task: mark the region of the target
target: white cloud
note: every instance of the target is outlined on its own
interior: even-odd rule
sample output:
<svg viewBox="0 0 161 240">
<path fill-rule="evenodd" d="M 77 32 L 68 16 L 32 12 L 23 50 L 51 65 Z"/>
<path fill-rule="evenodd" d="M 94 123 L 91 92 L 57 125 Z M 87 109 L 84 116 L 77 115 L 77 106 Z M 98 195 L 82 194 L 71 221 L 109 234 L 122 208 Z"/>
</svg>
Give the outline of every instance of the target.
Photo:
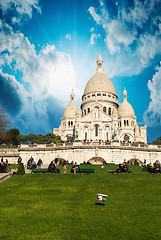
<svg viewBox="0 0 161 240">
<path fill-rule="evenodd" d="M 161 66 L 157 68 L 156 67 L 156 72 L 151 80 L 148 81 L 148 87 L 150 91 L 150 98 L 151 100 L 149 104 L 148 108 L 144 114 L 144 119 L 145 123 L 149 126 L 152 126 L 161 125 Z M 161 65 L 161 61 L 160 64 Z"/>
<path fill-rule="evenodd" d="M 100 17 L 96 12 L 94 7 L 90 7 L 88 10 L 92 16 L 94 20 L 94 22 L 95 20 L 97 24 L 100 24 L 101 18 Z"/>
<path fill-rule="evenodd" d="M 50 45 L 46 44 L 48 45 L 42 49 L 43 54 L 45 55 L 49 53 L 54 51 L 55 50 L 55 46 L 54 45 Z"/>
<path fill-rule="evenodd" d="M 12 19 L 12 23 L 14 24 L 17 23 L 18 23 L 22 20 L 19 18 L 13 17 Z"/>
<path fill-rule="evenodd" d="M 93 26 L 90 30 L 90 32 L 93 32 L 94 30 Z"/>
<path fill-rule="evenodd" d="M 15 1 L 11 0 L 0 0 L 0 6 L 2 9 L 3 13 L 6 13 L 9 9 L 13 9 L 13 7 L 14 7 L 17 13 L 22 16 L 23 15 L 28 15 L 30 19 L 32 16 L 33 8 L 34 8 L 40 13 L 41 13 L 41 9 L 39 5 L 39 0 L 13 0 Z"/>
<path fill-rule="evenodd" d="M 94 33 L 91 35 L 90 44 L 93 45 L 95 44 L 95 39 L 97 39 L 101 37 L 102 36 L 98 33 L 99 34 L 94 34 Z"/>
<path fill-rule="evenodd" d="M 48 45 L 41 50 L 39 54 L 36 54 L 34 45 L 30 43 L 28 39 L 21 33 L 14 33 L 11 31 L 5 32 L 3 30 L 0 39 L 0 50 L 1 52 L 5 50 L 7 51 L 1 58 L 0 62 L 0 66 L 9 65 L 7 66 L 12 66 L 15 71 L 18 70 L 22 71 L 23 75 L 23 81 L 28 82 L 30 87 L 30 91 L 32 95 L 36 99 L 43 99 L 50 95 L 57 99 L 64 105 L 66 105 L 66 103 L 69 99 L 69 95 L 72 88 L 79 92 L 79 91 L 76 87 L 76 81 L 77 75 L 74 70 L 70 55 L 66 53 L 56 51 L 54 45 Z M 62 92 L 62 85 L 64 90 L 65 88 L 67 93 Z"/>
<path fill-rule="evenodd" d="M 120 59 L 120 64 L 118 61 L 118 65 L 122 66 L 122 71 L 126 72 L 127 68 L 127 58 L 130 64 L 131 56 L 133 56 L 132 61 L 136 68 L 132 67 L 133 68 L 129 72 L 130 76 L 132 72 L 135 74 L 140 72 L 151 63 L 152 59 L 157 55 L 161 53 L 161 16 L 160 18 L 161 0 L 148 0 L 144 1 L 134 0 L 133 4 L 130 6 L 123 7 L 123 5 L 117 2 L 116 4 L 117 10 L 116 14 L 110 18 L 109 10 L 107 9 L 103 0 L 100 0 L 100 5 L 98 8 L 90 7 L 88 10 L 96 23 L 95 31 L 97 28 L 99 23 L 102 26 L 103 34 L 105 33 L 105 42 L 109 51 L 112 56 L 110 57 L 113 63 L 113 55 L 117 61 Z M 91 44 L 94 44 L 94 35 L 91 35 Z M 122 58 L 118 58 L 121 54 Z M 113 73 L 116 71 L 111 69 Z M 136 62 L 135 64 L 134 59 Z"/>
<path fill-rule="evenodd" d="M 133 43 L 133 41 L 137 38 L 135 37 L 137 33 L 135 30 L 129 31 L 126 25 L 123 23 L 118 19 L 119 20 L 114 20 L 110 23 L 108 25 L 108 34 L 106 40 L 107 45 L 109 50 L 111 54 L 115 53 L 116 51 L 120 51 L 120 45 L 123 44 L 126 46 L 127 46 Z"/>
<path fill-rule="evenodd" d="M 66 39 L 71 40 L 71 34 L 66 33 L 68 34 L 65 36 Z"/>
</svg>

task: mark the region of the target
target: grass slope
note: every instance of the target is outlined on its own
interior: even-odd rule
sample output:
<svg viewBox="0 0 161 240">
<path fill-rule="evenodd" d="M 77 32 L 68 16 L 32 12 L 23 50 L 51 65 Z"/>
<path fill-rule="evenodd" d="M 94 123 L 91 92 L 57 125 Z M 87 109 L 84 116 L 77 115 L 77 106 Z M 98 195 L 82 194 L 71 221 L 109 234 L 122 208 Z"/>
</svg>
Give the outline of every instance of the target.
<svg viewBox="0 0 161 240">
<path fill-rule="evenodd" d="M 160 203 L 161 195 L 161 175 L 151 174 L 141 171 L 142 169 L 138 166 L 132 166 L 133 170 L 132 174 L 111 175 L 107 173 L 107 169 L 112 166 L 107 166 L 103 169 L 99 166 L 87 166 L 85 167 L 95 168 L 95 173 L 87 175 L 74 174 L 61 175 L 63 174 L 27 174 L 23 176 L 14 176 L 0 184 L 0 239 L 10 240 L 11 239 L 21 240 L 26 239 L 32 240 L 33 239 L 90 239 L 94 240 L 101 239 L 132 239 L 151 239 L 161 239 L 161 207 Z M 107 204 L 103 207 L 95 205 L 97 193 L 109 194 Z"/>
</svg>

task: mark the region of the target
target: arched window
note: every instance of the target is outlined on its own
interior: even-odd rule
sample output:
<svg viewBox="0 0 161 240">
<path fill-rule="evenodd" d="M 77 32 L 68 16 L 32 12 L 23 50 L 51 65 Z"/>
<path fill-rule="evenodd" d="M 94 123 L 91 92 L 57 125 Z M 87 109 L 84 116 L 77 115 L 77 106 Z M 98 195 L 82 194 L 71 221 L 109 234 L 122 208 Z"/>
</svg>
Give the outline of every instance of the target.
<svg viewBox="0 0 161 240">
<path fill-rule="evenodd" d="M 73 121 L 71 121 L 71 126 L 73 126 Z"/>
<path fill-rule="evenodd" d="M 108 109 L 108 113 L 111 117 L 111 108 Z"/>
<path fill-rule="evenodd" d="M 85 138 L 87 141 L 87 132 L 85 132 Z"/>
<path fill-rule="evenodd" d="M 127 126 L 129 126 L 129 123 L 127 119 Z"/>
<path fill-rule="evenodd" d="M 98 137 L 98 125 L 95 125 L 95 136 Z"/>
<path fill-rule="evenodd" d="M 86 115 L 86 110 L 84 110 L 84 114 Z"/>
<path fill-rule="evenodd" d="M 88 114 L 90 112 L 90 108 L 88 108 Z"/>
<path fill-rule="evenodd" d="M 126 120 L 124 120 L 124 126 L 126 126 Z"/>
<path fill-rule="evenodd" d="M 106 140 L 109 140 L 109 136 L 107 131 L 106 134 Z"/>
<path fill-rule="evenodd" d="M 68 125 L 70 128 L 70 121 L 68 121 Z"/>
<path fill-rule="evenodd" d="M 103 112 L 107 113 L 106 112 L 106 107 L 104 105 L 103 110 Z"/>
</svg>

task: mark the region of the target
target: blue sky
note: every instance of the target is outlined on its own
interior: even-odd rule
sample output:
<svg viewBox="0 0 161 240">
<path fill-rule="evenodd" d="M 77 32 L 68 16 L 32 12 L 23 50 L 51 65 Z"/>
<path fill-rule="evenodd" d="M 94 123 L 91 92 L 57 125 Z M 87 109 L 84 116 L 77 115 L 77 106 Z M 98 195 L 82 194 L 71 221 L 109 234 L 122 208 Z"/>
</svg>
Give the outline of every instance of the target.
<svg viewBox="0 0 161 240">
<path fill-rule="evenodd" d="M 50 0 L 0 0 L 0 107 L 2 107 L 11 119 L 11 126 L 19 128 L 21 134 L 36 133 L 43 133 L 52 132 L 53 127 L 58 127 L 65 108 L 69 102 L 69 96 L 73 87 L 75 94 L 76 105 L 81 106 L 81 98 L 86 84 L 90 77 L 94 75 L 96 71 L 96 61 L 100 50 L 104 62 L 103 66 L 104 72 L 113 82 L 119 98 L 119 103 L 122 103 L 122 93 L 125 87 L 128 94 L 128 101 L 133 107 L 138 121 L 140 125 L 147 124 L 148 142 L 151 142 L 161 135 L 161 17 L 161 0 L 129 1 L 97 0 L 93 1 L 63 0 L 58 1 Z"/>
</svg>

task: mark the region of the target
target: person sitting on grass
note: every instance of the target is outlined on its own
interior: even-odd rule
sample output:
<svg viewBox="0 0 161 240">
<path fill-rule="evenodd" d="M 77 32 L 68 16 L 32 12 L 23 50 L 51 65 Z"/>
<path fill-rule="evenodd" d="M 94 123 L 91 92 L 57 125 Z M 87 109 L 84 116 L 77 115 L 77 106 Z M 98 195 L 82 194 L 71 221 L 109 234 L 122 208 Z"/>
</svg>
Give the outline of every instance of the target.
<svg viewBox="0 0 161 240">
<path fill-rule="evenodd" d="M 117 173 L 120 174 L 122 172 L 128 173 L 128 167 L 126 163 L 126 162 L 121 163 L 123 164 L 119 164 L 119 168 L 117 169 Z"/>
<path fill-rule="evenodd" d="M 39 159 L 37 163 L 38 168 L 41 168 L 41 165 L 43 165 L 43 163 L 41 159 Z"/>
<path fill-rule="evenodd" d="M 37 165 L 35 161 L 33 160 L 31 169 L 33 169 L 37 168 Z"/>
<path fill-rule="evenodd" d="M 63 164 L 63 167 L 62 174 L 67 174 L 67 165 L 65 164 Z"/>
<path fill-rule="evenodd" d="M 150 162 L 148 165 L 148 172 L 153 173 L 154 173 L 154 168 Z"/>
<path fill-rule="evenodd" d="M 75 163 L 72 168 L 72 169 L 74 173 L 75 174 L 77 174 L 75 173 L 79 171 L 79 167 L 76 162 Z"/>
<path fill-rule="evenodd" d="M 159 174 L 160 172 L 161 174 L 161 170 L 160 165 L 158 159 L 154 164 L 154 172 Z"/>
<path fill-rule="evenodd" d="M 54 172 L 55 174 L 56 170 L 56 167 L 54 163 L 54 161 L 51 161 L 50 165 L 49 163 L 48 171 L 52 173 Z"/>
</svg>

